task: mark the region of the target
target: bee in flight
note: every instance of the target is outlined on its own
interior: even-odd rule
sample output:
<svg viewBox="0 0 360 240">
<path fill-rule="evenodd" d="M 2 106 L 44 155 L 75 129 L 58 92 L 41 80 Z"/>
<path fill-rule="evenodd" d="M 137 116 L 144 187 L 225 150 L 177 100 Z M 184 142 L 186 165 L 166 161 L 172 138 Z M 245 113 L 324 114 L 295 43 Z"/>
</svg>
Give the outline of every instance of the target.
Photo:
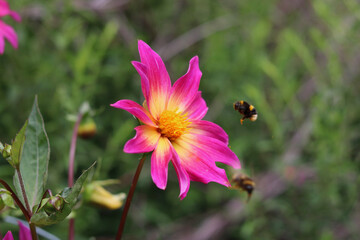
<svg viewBox="0 0 360 240">
<path fill-rule="evenodd" d="M 241 124 L 243 124 L 243 122 L 245 119 L 249 119 L 252 121 L 256 121 L 258 116 L 255 107 L 252 105 L 251 105 L 245 101 L 241 100 L 234 103 L 233 106 L 235 110 L 239 111 L 239 113 L 243 115 L 242 119 L 240 119 Z"/>
<path fill-rule="evenodd" d="M 242 173 L 235 173 L 232 178 L 231 183 L 231 188 L 236 189 L 242 190 L 247 192 L 248 196 L 247 202 L 250 200 L 252 193 L 255 188 L 255 183 L 251 178 L 246 175 Z"/>
</svg>

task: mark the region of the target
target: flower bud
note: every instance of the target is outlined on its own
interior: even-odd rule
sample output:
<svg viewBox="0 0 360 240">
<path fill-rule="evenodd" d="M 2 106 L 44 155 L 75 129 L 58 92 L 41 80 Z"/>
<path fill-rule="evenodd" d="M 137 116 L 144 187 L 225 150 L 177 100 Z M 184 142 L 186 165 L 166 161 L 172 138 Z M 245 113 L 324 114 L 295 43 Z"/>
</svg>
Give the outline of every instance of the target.
<svg viewBox="0 0 360 240">
<path fill-rule="evenodd" d="M 11 148 L 12 146 L 8 144 L 5 144 L 5 145 L 2 151 L 2 155 L 7 161 L 11 156 Z"/>
<path fill-rule="evenodd" d="M 84 139 L 87 139 L 92 137 L 96 134 L 97 130 L 95 122 L 90 118 L 89 118 L 82 123 L 81 123 L 78 129 L 78 136 Z"/>
<path fill-rule="evenodd" d="M 86 186 L 84 190 L 83 197 L 85 202 L 88 202 L 94 205 L 111 210 L 114 210 L 122 207 L 124 199 L 126 198 L 126 194 L 125 193 L 113 194 L 108 191 L 102 187 L 101 182 L 102 181 L 94 181 Z"/>
<path fill-rule="evenodd" d="M 57 194 L 58 195 L 52 196 L 51 196 L 42 200 L 42 207 L 47 214 L 50 215 L 54 213 L 59 211 L 61 212 L 65 204 L 65 202 L 64 198 Z"/>
</svg>

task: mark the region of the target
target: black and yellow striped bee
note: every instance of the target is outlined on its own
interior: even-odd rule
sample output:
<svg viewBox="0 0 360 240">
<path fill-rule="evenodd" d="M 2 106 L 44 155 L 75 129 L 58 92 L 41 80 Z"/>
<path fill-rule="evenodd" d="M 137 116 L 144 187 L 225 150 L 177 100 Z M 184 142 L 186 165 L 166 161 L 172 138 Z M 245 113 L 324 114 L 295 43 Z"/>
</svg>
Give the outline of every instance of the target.
<svg viewBox="0 0 360 240">
<path fill-rule="evenodd" d="M 237 173 L 233 175 L 231 182 L 231 188 L 240 190 L 245 191 L 247 192 L 248 196 L 247 202 L 250 200 L 252 193 L 255 188 L 255 183 L 251 178 L 246 175 L 242 173 Z"/>
<path fill-rule="evenodd" d="M 239 113 L 243 115 L 242 119 L 240 119 L 241 124 L 243 124 L 243 122 L 245 119 L 249 119 L 252 121 L 256 121 L 258 116 L 255 107 L 252 105 L 251 105 L 245 101 L 241 100 L 234 103 L 233 106 L 235 110 L 239 111 Z"/>
</svg>

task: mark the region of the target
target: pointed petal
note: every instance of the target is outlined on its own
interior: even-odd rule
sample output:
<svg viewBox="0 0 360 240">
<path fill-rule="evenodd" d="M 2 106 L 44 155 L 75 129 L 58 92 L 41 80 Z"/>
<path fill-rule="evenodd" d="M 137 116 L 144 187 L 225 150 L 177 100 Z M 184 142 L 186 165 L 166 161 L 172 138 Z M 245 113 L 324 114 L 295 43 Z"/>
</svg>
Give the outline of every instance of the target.
<svg viewBox="0 0 360 240">
<path fill-rule="evenodd" d="M 190 181 L 196 181 L 205 183 L 214 182 L 224 185 L 228 187 L 230 186 L 230 184 L 226 174 L 225 170 L 220 168 L 216 166 L 214 159 L 210 157 L 208 153 L 195 149 L 190 145 L 185 143 L 177 142 L 172 144 L 173 145 L 181 160 L 182 165 L 186 170 L 190 177 Z"/>
<path fill-rule="evenodd" d="M 149 110 L 154 118 L 158 119 L 160 115 L 166 108 L 170 92 L 171 86 L 171 82 L 167 71 L 165 65 L 162 60 L 160 56 L 154 51 L 143 41 L 139 40 L 138 45 L 139 52 L 141 61 L 147 68 L 147 76 L 149 81 L 150 91 L 150 97 L 148 105 L 149 106 Z"/>
<path fill-rule="evenodd" d="M 22 240 L 32 240 L 32 238 L 31 233 L 29 228 L 24 225 L 24 224 L 19 221 L 18 220 L 19 229 L 20 227 L 19 234 L 19 239 Z"/>
<path fill-rule="evenodd" d="M 5 1 L 4 0 L 0 0 L 0 17 L 7 16 L 5 15 L 10 15 L 14 20 L 19 22 L 20 20 L 21 22 L 21 18 L 19 14 L 14 11 L 11 11 L 9 4 Z"/>
<path fill-rule="evenodd" d="M 172 157 L 171 144 L 167 137 L 161 137 L 160 138 L 151 158 L 151 174 L 153 181 L 156 185 L 159 188 L 164 190 L 166 188 L 168 175 L 168 166 L 169 162 Z"/>
<path fill-rule="evenodd" d="M 135 68 L 139 74 L 141 78 L 141 82 L 142 90 L 144 96 L 147 103 L 149 102 L 149 93 L 150 89 L 149 82 L 147 75 L 147 67 L 143 63 L 135 61 L 132 61 L 132 64 Z"/>
<path fill-rule="evenodd" d="M 2 0 L 0 0 L 0 17 L 2 17 L 8 15 L 9 15 L 10 9 L 9 5 L 6 1 Z"/>
<path fill-rule="evenodd" d="M 167 109 L 174 111 L 176 110 L 180 112 L 184 112 L 194 100 L 197 94 L 202 74 L 199 68 L 199 58 L 196 56 L 190 60 L 189 67 L 187 73 L 176 81 L 172 87 L 169 101 Z"/>
<path fill-rule="evenodd" d="M 231 166 L 236 169 L 241 168 L 240 162 L 238 158 L 235 153 L 231 151 L 229 147 L 223 142 L 217 139 L 208 136 L 197 134 L 184 134 L 176 140 L 176 144 L 177 143 L 185 148 L 189 149 L 193 149 L 198 154 L 202 154 L 204 151 L 212 161 L 216 162 L 220 162 Z"/>
<path fill-rule="evenodd" d="M 4 38 L 1 33 L 1 30 L 0 33 L 0 54 L 3 54 L 4 52 L 5 46 L 5 42 Z"/>
<path fill-rule="evenodd" d="M 3 35 L 10 43 L 14 48 L 17 48 L 18 46 L 18 40 L 17 35 L 13 28 L 6 24 L 2 22 L 0 22 L 0 35 Z"/>
<path fill-rule="evenodd" d="M 203 120 L 196 120 L 191 122 L 189 133 L 203 135 L 217 139 L 221 141 L 226 145 L 228 145 L 228 136 L 226 132 L 218 125 L 212 122 L 207 121 Z"/>
<path fill-rule="evenodd" d="M 193 101 L 184 112 L 188 114 L 188 118 L 196 120 L 200 120 L 206 115 L 208 108 L 205 101 L 201 96 L 201 91 L 198 91 L 196 96 Z"/>
<path fill-rule="evenodd" d="M 10 11 L 9 15 L 10 13 L 10 15 L 15 21 L 20 22 L 21 21 L 21 17 L 18 13 L 14 11 Z"/>
<path fill-rule="evenodd" d="M 142 126 L 138 126 L 134 129 L 136 130 L 136 134 L 134 138 L 129 140 L 125 145 L 124 148 L 124 152 L 129 153 L 144 153 L 153 151 L 161 135 L 157 130 L 156 128 L 150 126 L 144 125 L 140 125 Z"/>
<path fill-rule="evenodd" d="M 190 178 L 188 174 L 181 164 L 182 164 L 180 159 L 176 151 L 171 144 L 172 156 L 172 162 L 178 177 L 180 190 L 179 198 L 182 200 L 186 197 L 188 190 L 189 192 L 190 184 Z"/>
<path fill-rule="evenodd" d="M 14 240 L 13 236 L 11 232 L 12 231 L 8 231 L 4 237 L 3 240 Z"/>
<path fill-rule="evenodd" d="M 120 100 L 115 103 L 110 105 L 110 106 L 128 111 L 130 113 L 140 120 L 142 122 L 147 125 L 151 126 L 156 127 L 156 124 L 155 124 L 153 119 L 149 112 L 143 107 L 137 103 L 131 100 L 129 100 L 123 99 L 125 100 Z"/>
</svg>

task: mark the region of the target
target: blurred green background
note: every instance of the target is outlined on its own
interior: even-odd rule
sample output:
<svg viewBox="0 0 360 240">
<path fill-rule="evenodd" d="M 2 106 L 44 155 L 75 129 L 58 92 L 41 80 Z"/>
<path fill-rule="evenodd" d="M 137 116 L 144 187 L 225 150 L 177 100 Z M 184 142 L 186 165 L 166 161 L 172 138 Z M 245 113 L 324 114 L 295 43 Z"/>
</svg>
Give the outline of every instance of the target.
<svg viewBox="0 0 360 240">
<path fill-rule="evenodd" d="M 240 158 L 244 170 L 258 184 L 251 200 L 246 204 L 246 193 L 227 189 L 215 183 L 205 184 L 192 182 L 189 193 L 183 201 L 178 200 L 179 187 L 172 165 L 166 191 L 158 190 L 151 180 L 149 159 L 144 165 L 125 229 L 125 239 L 354 239 L 360 238 L 360 155 L 358 150 L 360 146 L 360 41 L 360 2 L 355 0 L 259 0 L 245 1 L 221 0 L 217 1 L 113 0 L 18 0 L 9 2 L 12 9 L 19 12 L 23 18 L 21 24 L 5 18 L 6 22 L 14 27 L 19 37 L 19 49 L 15 50 L 7 43 L 4 55 L 0 56 L 0 142 L 10 142 L 29 115 L 34 97 L 37 93 L 51 146 L 48 187 L 55 193 L 67 185 L 68 155 L 73 122 L 67 120 L 68 114 L 76 114 L 82 102 L 89 101 L 98 114 L 94 118 L 98 131 L 94 138 L 87 140 L 79 139 L 76 155 L 76 177 L 93 162 L 101 159 L 100 179 L 118 178 L 123 182 L 111 191 L 118 192 L 128 190 L 140 156 L 123 153 L 122 149 L 125 142 L 134 135 L 137 122 L 127 112 L 109 107 L 111 103 L 124 98 L 142 102 L 140 78 L 129 61 L 138 60 L 137 39 L 144 40 L 163 57 L 173 82 L 187 71 L 188 63 L 192 56 L 198 55 L 203 75 L 200 88 L 210 109 L 205 118 L 222 126 L 229 135 L 231 148 Z M 76 212 L 76 239 L 114 239 L 122 210 L 112 211 L 84 206 Z M 256 122 L 246 121 L 240 126 L 240 115 L 233 110 L 232 103 L 238 100 L 246 100 L 255 106 L 259 116 Z M 44 229 L 66 240 L 68 222 L 64 222 Z M 0 177 L 12 183 L 12 168 L 3 161 L 0 165 Z M 10 226 L 0 221 L 0 231 L 5 232 Z M 230 178 L 233 170 L 224 165 Z"/>
</svg>

